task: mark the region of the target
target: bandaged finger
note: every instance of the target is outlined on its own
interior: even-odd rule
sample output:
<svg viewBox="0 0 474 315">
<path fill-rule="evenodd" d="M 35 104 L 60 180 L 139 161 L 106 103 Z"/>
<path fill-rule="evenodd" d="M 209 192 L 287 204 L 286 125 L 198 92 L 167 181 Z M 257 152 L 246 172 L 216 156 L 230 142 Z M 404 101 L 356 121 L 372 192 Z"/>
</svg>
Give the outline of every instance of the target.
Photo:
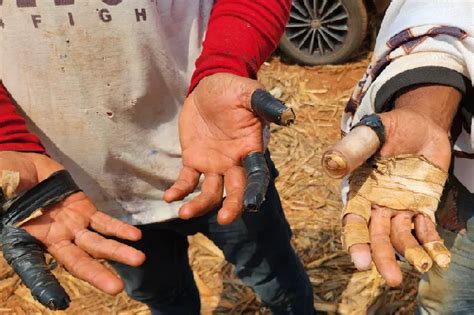
<svg viewBox="0 0 474 315">
<path fill-rule="evenodd" d="M 375 114 L 365 116 L 356 124 L 352 127 L 350 132 L 329 150 L 323 153 L 322 162 L 322 167 L 329 176 L 336 178 L 341 178 L 347 175 L 361 165 L 377 151 L 383 144 L 385 140 L 385 133 L 383 124 L 379 115 Z"/>
<path fill-rule="evenodd" d="M 370 237 L 368 227 L 368 223 L 370 219 L 371 209 L 370 201 L 357 195 L 350 194 L 346 205 L 343 212 L 343 220 L 346 221 L 343 227 L 342 238 L 342 243 L 345 250 L 348 251 L 352 245 L 359 244 L 370 244 Z M 360 216 L 360 220 L 347 220 L 347 215 L 350 214 Z"/>
<path fill-rule="evenodd" d="M 14 195 L 19 185 L 20 179 L 20 175 L 18 172 L 14 171 L 6 170 L 2 170 L 1 175 L 1 182 L 0 182 L 3 194 L 6 199 L 11 199 Z"/>
<path fill-rule="evenodd" d="M 364 163 L 367 159 L 375 153 L 379 147 L 380 143 L 378 138 L 374 131 L 368 127 L 362 126 L 353 130 L 331 148 L 323 153 L 322 160 L 321 159 L 323 169 L 330 177 L 337 178 L 342 178 Z"/>
<path fill-rule="evenodd" d="M 40 241 L 18 226 L 27 220 L 31 219 L 31 215 L 41 208 L 46 208 L 59 202 L 68 196 L 80 190 L 77 186 L 68 172 L 63 170 L 55 173 L 43 181 L 25 191 L 21 192 L 17 196 L 12 195 L 19 183 L 19 174 L 14 172 L 3 172 L 0 181 L 4 197 L 0 205 L 2 212 L 0 219 L 0 240 L 4 257 L 18 275 L 22 281 L 31 291 L 33 297 L 52 310 L 65 309 L 69 306 L 70 298 L 51 272 L 45 260 L 43 247 Z"/>
<path fill-rule="evenodd" d="M 434 214 L 437 209 L 443 190 L 444 185 L 448 174 L 422 156 L 410 155 L 402 155 L 390 158 L 377 158 L 370 163 L 366 163 L 355 171 L 350 178 L 350 192 L 368 200 L 374 205 L 378 205 L 396 210 L 408 210 L 425 215 L 435 222 Z"/>
<path fill-rule="evenodd" d="M 367 223 L 363 222 L 359 222 L 348 222 L 344 225 L 342 235 L 342 244 L 346 251 L 349 251 L 350 247 L 356 244 L 370 244 L 370 237 L 368 228 Z"/>
<path fill-rule="evenodd" d="M 447 248 L 444 244 L 442 240 L 437 240 L 439 241 L 433 241 L 423 244 L 423 246 L 425 250 L 429 255 L 437 264 L 439 266 L 444 269 L 448 267 L 450 263 L 451 258 L 451 254 Z"/>
<path fill-rule="evenodd" d="M 350 188 L 350 196 L 357 201 L 355 205 L 359 205 L 361 200 L 366 200 L 371 205 L 376 205 L 396 210 L 408 210 L 426 216 L 435 224 L 435 215 L 443 190 L 444 185 L 448 174 L 422 156 L 410 155 L 402 155 L 390 158 L 375 158 L 371 161 L 364 164 L 353 173 L 349 180 Z M 426 246 L 419 246 L 406 249 L 404 255 L 408 262 L 415 266 L 418 271 L 425 272 L 431 268 L 433 260 L 443 266 L 448 266 L 450 258 L 449 253 L 443 244 L 429 242 Z M 350 211 L 363 213 L 367 210 L 365 206 L 360 210 Z"/>
<path fill-rule="evenodd" d="M 432 260 L 428 254 L 424 249 L 422 246 L 414 246 L 416 247 L 412 247 L 405 250 L 404 255 L 405 259 L 418 270 L 418 271 L 423 273 L 428 271 L 432 266 L 433 261 Z"/>
<path fill-rule="evenodd" d="M 296 116 L 292 108 L 286 106 L 286 104 L 274 97 L 268 92 L 262 89 L 258 89 L 253 92 L 251 99 L 251 105 L 252 109 L 259 117 L 268 122 L 272 122 L 284 126 L 288 126 L 294 123 Z"/>
</svg>

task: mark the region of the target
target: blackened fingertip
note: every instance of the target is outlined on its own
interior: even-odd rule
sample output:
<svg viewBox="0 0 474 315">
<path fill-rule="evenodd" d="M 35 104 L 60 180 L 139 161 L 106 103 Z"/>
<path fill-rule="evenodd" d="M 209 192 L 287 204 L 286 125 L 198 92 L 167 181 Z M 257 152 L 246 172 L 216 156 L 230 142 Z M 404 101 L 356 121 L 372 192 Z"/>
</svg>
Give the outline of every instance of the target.
<svg viewBox="0 0 474 315">
<path fill-rule="evenodd" d="M 285 103 L 272 96 L 270 93 L 262 89 L 258 89 L 253 92 L 251 98 L 251 102 L 252 110 L 262 119 L 266 121 L 275 123 L 279 125 L 286 126 L 290 125 L 294 122 L 296 117 L 293 110 L 285 105 Z"/>
<path fill-rule="evenodd" d="M 258 211 L 258 210 L 263 202 L 265 197 L 263 193 L 255 193 L 255 191 L 251 188 L 253 187 L 250 187 L 246 189 L 246 190 L 244 198 L 244 209 L 247 211 L 254 212 Z M 264 190 L 261 188 L 257 188 L 259 191 Z"/>
<path fill-rule="evenodd" d="M 270 178 L 269 171 L 264 153 L 260 152 L 253 152 L 245 157 L 242 162 L 246 173 L 247 181 L 247 185 L 245 189 L 243 202 L 245 211 L 258 211 L 265 198 Z"/>
<path fill-rule="evenodd" d="M 71 303 L 69 296 L 67 296 L 61 299 L 52 298 L 47 301 L 40 301 L 43 305 L 47 306 L 49 309 L 54 311 L 59 310 L 65 310 L 69 307 L 70 301 Z"/>
<path fill-rule="evenodd" d="M 31 295 L 42 304 L 49 308 L 60 309 L 64 309 L 68 307 L 69 303 L 69 298 L 66 292 L 52 273 L 49 267 L 46 263 L 44 255 L 43 244 L 23 229 L 10 225 L 3 225 L 1 234 L 3 255 L 8 263 L 18 275 L 26 287 L 31 291 Z"/>
</svg>

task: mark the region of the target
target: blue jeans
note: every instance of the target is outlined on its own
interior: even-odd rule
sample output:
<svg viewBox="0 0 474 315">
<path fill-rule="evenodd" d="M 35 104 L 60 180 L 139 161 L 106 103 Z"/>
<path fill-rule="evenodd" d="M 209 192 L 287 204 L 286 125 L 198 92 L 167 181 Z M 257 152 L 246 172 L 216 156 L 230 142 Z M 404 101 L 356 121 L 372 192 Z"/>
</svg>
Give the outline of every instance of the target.
<svg viewBox="0 0 474 315">
<path fill-rule="evenodd" d="M 454 218 L 448 213 L 445 217 L 451 216 L 450 220 L 452 229 L 448 229 L 438 228 L 440 235 L 450 249 L 452 257 L 450 266 L 447 270 L 443 270 L 435 265 L 429 272 L 425 274 L 420 283 L 417 301 L 418 305 L 417 314 L 423 315 L 432 314 L 474 314 L 474 194 L 471 193 L 454 178 L 450 178 L 450 183 L 442 205 L 437 212 L 453 212 Z M 455 224 L 463 232 L 449 231 L 456 228 Z M 453 224 L 454 220 L 458 223 Z"/>
<path fill-rule="evenodd" d="M 299 315 L 314 314 L 312 287 L 303 267 L 290 243 L 292 234 L 284 214 L 277 191 L 272 180 L 264 203 L 258 212 L 247 212 L 231 225 L 225 226 L 219 225 L 216 219 L 217 209 L 204 216 L 188 220 L 178 219 L 161 223 L 139 226 L 143 233 L 142 240 L 130 244 L 145 253 L 147 258 L 144 264 L 136 268 L 113 262 L 111 263 L 125 282 L 125 288 L 130 297 L 147 304 L 153 314 L 200 314 L 200 300 L 188 259 L 187 251 L 188 247 L 187 236 L 200 232 L 204 234 L 222 250 L 227 260 L 235 266 L 237 276 L 247 285 L 251 287 L 260 298 L 264 304 L 268 306 L 274 314 L 295 314 Z"/>
</svg>

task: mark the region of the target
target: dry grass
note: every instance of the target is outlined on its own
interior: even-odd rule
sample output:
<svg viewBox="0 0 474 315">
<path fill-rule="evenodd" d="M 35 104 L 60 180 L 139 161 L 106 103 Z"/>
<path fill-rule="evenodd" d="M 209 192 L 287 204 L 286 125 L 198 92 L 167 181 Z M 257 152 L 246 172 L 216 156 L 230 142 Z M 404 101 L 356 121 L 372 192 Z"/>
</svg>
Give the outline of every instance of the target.
<svg viewBox="0 0 474 315">
<path fill-rule="evenodd" d="M 388 289 L 376 271 L 356 272 L 345 252 L 341 250 L 339 219 L 341 207 L 339 196 L 339 183 L 323 175 L 320 168 L 320 158 L 324 149 L 339 138 L 339 119 L 352 87 L 366 68 L 366 61 L 355 62 L 347 65 L 308 68 L 283 65 L 277 59 L 263 67 L 260 74 L 261 80 L 268 89 L 294 107 L 298 115 L 297 124 L 290 128 L 273 127 L 270 147 L 275 162 L 281 174 L 277 183 L 286 213 L 295 235 L 293 243 L 306 268 L 314 288 L 315 303 L 319 310 L 331 313 L 357 314 L 361 313 L 384 314 L 409 314 L 413 312 L 418 276 L 409 266 L 402 265 L 405 272 L 405 281 L 400 289 Z M 251 290 L 247 288 L 234 276 L 232 267 L 224 261 L 222 253 L 201 234 L 191 238 L 190 256 L 196 280 L 202 296 L 203 313 L 263 314 L 268 312 L 257 300 Z M 72 277 L 60 267 L 55 272 L 73 300 L 67 314 L 148 314 L 146 307 L 139 303 L 129 300 L 125 294 L 111 297 L 101 293 L 90 286 Z M 6 265 L 0 265 L 0 306 L 0 314 L 17 314 L 50 313 L 31 299 L 30 295 Z"/>
</svg>

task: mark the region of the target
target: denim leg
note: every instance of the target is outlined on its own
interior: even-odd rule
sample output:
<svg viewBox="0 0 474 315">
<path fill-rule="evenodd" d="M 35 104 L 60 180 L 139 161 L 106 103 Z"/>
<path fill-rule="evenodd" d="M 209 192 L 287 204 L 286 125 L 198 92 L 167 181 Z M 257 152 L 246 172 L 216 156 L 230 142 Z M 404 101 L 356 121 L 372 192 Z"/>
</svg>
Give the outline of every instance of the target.
<svg viewBox="0 0 474 315">
<path fill-rule="evenodd" d="M 455 236 L 454 245 L 450 248 L 452 256 L 451 263 L 447 270 L 442 270 L 436 265 L 425 275 L 420 283 L 417 302 L 418 306 L 417 314 L 474 314 L 474 287 L 473 283 L 474 275 L 474 218 L 469 220 L 470 226 L 467 234 L 458 234 Z M 446 238 L 447 234 L 452 232 L 445 231 L 442 236 Z"/>
<path fill-rule="evenodd" d="M 130 242 L 129 244 L 145 253 L 146 259 L 143 265 L 138 267 L 132 267 L 116 262 L 109 262 L 119 274 L 124 281 L 126 291 L 131 298 L 147 304 L 152 314 L 160 315 L 165 314 L 174 315 L 178 314 L 189 315 L 200 314 L 200 302 L 199 295 L 188 260 L 188 244 L 186 236 L 167 229 L 161 229 L 154 225 L 141 227 L 143 237 L 139 242 Z"/>
<path fill-rule="evenodd" d="M 425 275 L 420 283 L 417 301 L 418 305 L 417 314 L 423 315 L 432 314 L 474 314 L 474 215 L 474 194 L 469 193 L 466 189 L 459 184 L 457 188 L 456 199 L 455 204 L 449 206 L 457 208 L 458 216 L 466 229 L 462 233 L 451 232 L 438 227 L 440 235 L 450 249 L 452 257 L 450 265 L 447 270 L 443 270 L 436 265 Z"/>
<path fill-rule="evenodd" d="M 302 264 L 290 244 L 291 232 L 282 209 L 277 191 L 272 182 L 269 186 L 265 202 L 258 212 L 247 212 L 239 219 L 230 225 L 222 226 L 217 223 L 215 215 L 208 217 L 208 228 L 204 233 L 223 251 L 226 258 L 229 262 L 235 265 L 237 275 L 244 283 L 252 288 L 260 298 L 271 310 L 273 314 L 295 314 L 299 315 L 314 314 L 312 286 Z"/>
</svg>

